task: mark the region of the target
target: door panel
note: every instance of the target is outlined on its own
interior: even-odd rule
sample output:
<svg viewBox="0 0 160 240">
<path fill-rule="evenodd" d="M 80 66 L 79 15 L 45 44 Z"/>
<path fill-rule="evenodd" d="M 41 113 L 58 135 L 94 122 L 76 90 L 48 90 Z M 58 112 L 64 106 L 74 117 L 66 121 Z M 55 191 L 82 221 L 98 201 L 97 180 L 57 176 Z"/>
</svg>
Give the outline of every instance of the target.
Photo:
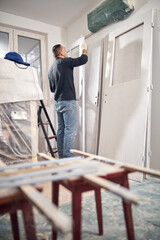
<svg viewBox="0 0 160 240">
<path fill-rule="evenodd" d="M 105 50 L 104 52 L 105 56 L 104 69 L 102 111 L 100 135 L 99 154 L 106 157 L 127 163 L 135 164 L 141 166 L 143 166 L 145 158 L 145 147 L 147 123 L 147 115 L 149 99 L 149 94 L 147 90 L 150 83 L 150 69 L 151 47 L 151 32 L 152 12 L 143 17 L 143 16 L 134 23 L 128 27 L 123 27 L 115 33 L 111 33 L 105 41 Z M 142 180 L 142 174 L 134 174 L 133 178 L 136 180 Z"/>
<path fill-rule="evenodd" d="M 77 134 L 75 140 L 75 149 L 82 149 L 82 114 L 81 116 L 82 101 L 81 97 L 80 88 L 79 83 L 80 85 L 79 75 L 79 71 L 80 71 L 79 67 L 75 67 L 74 70 L 74 81 L 76 94 L 77 108 L 77 116 L 78 114 L 77 121 L 77 130 L 78 128 Z M 79 57 L 79 46 L 75 47 L 75 48 L 71 50 L 71 57 L 74 58 L 75 58 Z"/>
<path fill-rule="evenodd" d="M 85 75 L 86 101 L 86 109 L 85 107 L 86 115 L 86 152 L 97 154 L 97 148 L 99 133 L 99 121 L 100 99 L 101 82 L 102 64 L 102 60 L 103 42 L 102 40 L 94 42 L 93 43 L 91 39 L 87 39 L 88 52 L 88 56 L 89 58 L 87 65 L 86 63 Z"/>
<path fill-rule="evenodd" d="M 77 107 L 78 113 L 77 133 L 75 141 L 75 149 L 79 149 L 80 150 L 85 151 L 85 86 L 84 88 L 85 80 L 85 66 L 83 65 L 84 66 L 76 67 L 74 69 L 74 81 L 76 93 Z M 68 55 L 71 57 L 76 58 L 80 56 L 82 52 L 81 47 L 80 47 L 84 40 L 84 37 L 82 37 L 72 44 L 68 49 Z"/>
<path fill-rule="evenodd" d="M 77 105 L 78 111 L 78 129 L 76 138 L 75 143 L 75 149 L 82 149 L 88 152 L 96 154 L 97 152 L 97 148 L 99 132 L 99 119 L 100 99 L 99 99 L 101 84 L 102 57 L 103 45 L 103 40 L 93 42 L 91 38 L 86 39 L 87 44 L 87 48 L 88 54 L 89 59 L 86 65 L 74 69 L 74 80 L 76 92 Z M 74 58 L 80 56 L 81 50 L 79 47 L 79 41 L 75 41 L 69 51 L 69 56 L 74 57 Z M 80 39 L 81 43 L 85 39 Z"/>
</svg>

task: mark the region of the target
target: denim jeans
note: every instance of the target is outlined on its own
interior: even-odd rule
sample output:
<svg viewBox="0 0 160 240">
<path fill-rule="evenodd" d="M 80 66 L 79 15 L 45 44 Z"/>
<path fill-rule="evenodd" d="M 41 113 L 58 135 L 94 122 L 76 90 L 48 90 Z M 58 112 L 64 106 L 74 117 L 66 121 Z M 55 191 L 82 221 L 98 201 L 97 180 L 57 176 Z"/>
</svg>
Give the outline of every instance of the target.
<svg viewBox="0 0 160 240">
<path fill-rule="evenodd" d="M 57 143 L 59 158 L 72 157 L 75 155 L 71 153 L 70 154 L 70 149 L 73 149 L 74 147 L 75 138 L 77 129 L 77 110 L 76 101 L 74 100 L 69 100 L 65 101 L 55 101 L 55 103 L 58 119 L 58 124 L 57 139 Z"/>
</svg>

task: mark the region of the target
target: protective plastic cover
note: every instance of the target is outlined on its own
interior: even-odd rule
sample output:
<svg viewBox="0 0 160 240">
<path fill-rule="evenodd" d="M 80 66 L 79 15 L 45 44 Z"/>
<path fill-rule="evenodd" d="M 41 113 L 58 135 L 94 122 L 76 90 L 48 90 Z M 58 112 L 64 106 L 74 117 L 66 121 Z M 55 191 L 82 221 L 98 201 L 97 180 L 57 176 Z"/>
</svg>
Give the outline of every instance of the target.
<svg viewBox="0 0 160 240">
<path fill-rule="evenodd" d="M 0 104 L 0 159 L 8 165 L 11 164 L 29 161 L 36 161 L 36 158 L 38 150 L 37 117 L 37 104 L 33 101 L 27 102 L 23 102 Z"/>
<path fill-rule="evenodd" d="M 36 69 L 32 67 L 26 67 L 25 65 L 19 64 L 18 65 L 12 61 L 11 61 L 4 59 L 0 59 L 0 103 L 16 102 L 25 101 L 38 100 L 43 99 L 43 94 L 38 82 L 38 79 Z"/>
<path fill-rule="evenodd" d="M 125 20 L 134 10 L 133 4 L 133 0 L 105 0 L 104 2 L 91 12 L 87 15 L 88 21 L 88 28 L 91 32 L 95 33 L 96 32 L 105 26 L 109 25 L 109 24 L 123 20 Z"/>
</svg>

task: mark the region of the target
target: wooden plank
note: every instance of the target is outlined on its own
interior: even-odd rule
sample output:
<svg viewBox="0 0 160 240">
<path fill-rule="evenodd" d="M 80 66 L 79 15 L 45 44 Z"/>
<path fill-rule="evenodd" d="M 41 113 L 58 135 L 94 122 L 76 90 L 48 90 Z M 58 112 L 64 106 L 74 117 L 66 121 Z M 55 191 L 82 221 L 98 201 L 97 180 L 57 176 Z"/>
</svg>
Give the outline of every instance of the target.
<svg viewBox="0 0 160 240">
<path fill-rule="evenodd" d="M 117 184 L 113 183 L 112 182 L 102 178 L 88 174 L 89 175 L 84 175 L 82 178 L 86 180 L 88 182 L 94 186 L 103 188 L 111 192 L 120 197 L 125 201 L 130 202 L 136 204 L 138 204 L 138 197 L 136 195 L 132 193 L 127 189 Z"/>
<path fill-rule="evenodd" d="M 6 203 L 4 204 L 9 203 L 12 201 L 15 201 L 21 199 L 22 195 L 22 193 L 20 192 L 18 188 L 13 188 L 11 189 L 1 189 L 0 192 L 0 205 Z M 0 162 L 0 167 L 5 167 L 6 165 L 1 159 Z"/>
<path fill-rule="evenodd" d="M 6 204 L 9 203 L 20 200 L 22 198 L 22 194 L 19 190 L 18 188 L 13 188 L 11 189 L 1 189 L 0 192 L 0 205 Z"/>
<path fill-rule="evenodd" d="M 5 167 L 6 165 L 1 159 L 0 162 L 0 167 Z"/>
<path fill-rule="evenodd" d="M 77 154 L 83 156 L 90 157 L 88 156 L 92 157 L 93 160 L 99 160 L 103 162 L 107 162 L 106 163 L 118 166 L 119 164 L 119 167 L 126 169 L 126 170 L 135 171 L 147 174 L 152 175 L 152 176 L 160 178 L 160 171 L 149 168 L 141 167 L 129 164 L 125 164 L 122 162 L 117 161 L 109 159 L 96 155 L 91 154 L 77 150 L 73 150 L 72 148 L 71 152 L 75 154 Z"/>
<path fill-rule="evenodd" d="M 58 165 L 47 167 L 48 166 L 44 167 L 43 167 L 28 169 L 24 169 L 11 172 L 8 172 L 8 171 L 0 173 L 0 179 L 3 177 L 18 175 L 23 174 L 31 173 L 36 172 L 40 172 L 44 171 L 51 170 L 59 168 L 61 168 L 66 167 L 71 165 L 69 164 L 66 164 L 62 165 Z"/>
<path fill-rule="evenodd" d="M 29 178 L 34 177 L 47 175 L 54 174 L 62 173 L 63 174 L 65 172 L 70 172 L 74 170 L 80 170 L 78 169 L 89 168 L 87 169 L 98 167 L 99 163 L 94 161 L 86 163 L 85 164 L 85 165 L 81 163 L 82 164 L 66 164 L 62 166 L 58 166 L 46 167 L 34 169 L 28 169 L 19 171 L 11 172 L 4 173 L 0 174 L 0 183 L 5 182 L 21 179 L 24 180 L 25 178 Z"/>
<path fill-rule="evenodd" d="M 19 200 L 23 197 L 23 195 L 30 201 L 31 201 L 34 206 L 52 223 L 55 230 L 58 230 L 64 233 L 71 232 L 72 230 L 72 220 L 66 216 L 66 215 L 59 211 L 57 207 L 51 203 L 38 192 L 34 187 L 27 185 L 26 186 L 22 186 L 18 188 L 6 189 L 0 190 L 0 204 L 8 203 Z M 5 166 L 5 163 L 0 160 L 0 166 Z M 13 174 L 13 170 L 9 170 L 12 171 L 9 173 Z"/>
<path fill-rule="evenodd" d="M 78 161 L 79 160 L 85 162 L 83 161 L 88 161 L 93 160 L 92 157 L 93 156 L 89 156 L 85 158 L 78 159 L 75 157 L 71 157 L 70 160 L 67 158 L 65 159 L 72 163 L 76 163 L 75 160 Z M 47 160 L 54 160 L 54 158 L 50 156 L 49 156 L 46 154 L 42 153 L 38 153 L 38 155 Z M 59 158 L 58 163 L 60 163 L 65 160 L 62 159 L 60 159 Z"/>
<path fill-rule="evenodd" d="M 38 137 L 37 120 L 37 102 L 35 101 L 30 101 L 30 116 L 31 120 L 30 122 L 31 126 L 30 124 L 31 130 L 31 137 L 32 153 L 32 162 L 37 162 L 38 160 L 37 161 L 38 145 Z M 33 146 L 34 144 L 34 148 Z"/>
<path fill-rule="evenodd" d="M 54 160 L 56 159 L 48 161 L 43 161 L 31 163 L 23 163 L 5 166 L 0 166 L 0 172 L 12 169 L 20 169 L 29 168 L 37 166 L 56 165 L 54 164 L 60 165 L 68 162 L 72 162 L 73 163 L 78 161 L 79 160 L 83 160 L 82 157 L 74 157 L 70 158 L 65 158 L 61 160 L 62 159 Z"/>
<path fill-rule="evenodd" d="M 51 160 L 56 161 L 56 159 L 44 153 L 38 153 L 37 155 L 47 160 Z"/>
<path fill-rule="evenodd" d="M 45 198 L 44 198 L 42 194 L 40 194 L 34 187 L 27 185 L 29 186 L 21 186 L 20 189 L 21 191 L 29 201 L 31 201 L 34 206 L 52 223 L 55 230 L 58 230 L 64 233 L 72 231 L 72 220 L 64 214 L 58 210 L 58 208 L 50 202 Z"/>
<path fill-rule="evenodd" d="M 39 184 L 44 182 L 55 181 L 59 181 L 72 178 L 76 178 L 81 177 L 85 174 L 87 174 L 96 173 L 97 169 L 96 167 L 94 168 L 89 167 L 91 168 L 87 169 L 79 169 L 78 172 L 76 168 L 75 171 L 62 172 L 62 174 L 49 175 L 43 176 L 42 175 L 36 178 L 34 177 L 30 177 L 23 179 L 22 178 L 20 179 L 8 181 L 9 182 L 5 181 L 1 182 L 0 187 L 0 189 L 11 188 L 15 187 L 19 187 L 23 185 L 35 184 Z"/>
</svg>

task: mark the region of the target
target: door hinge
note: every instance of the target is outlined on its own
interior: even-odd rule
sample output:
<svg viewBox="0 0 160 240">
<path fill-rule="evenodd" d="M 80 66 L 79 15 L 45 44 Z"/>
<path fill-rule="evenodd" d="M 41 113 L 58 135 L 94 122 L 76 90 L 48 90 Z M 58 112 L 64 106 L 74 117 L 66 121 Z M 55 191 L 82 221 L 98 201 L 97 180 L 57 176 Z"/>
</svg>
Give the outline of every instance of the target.
<svg viewBox="0 0 160 240">
<path fill-rule="evenodd" d="M 153 84 L 151 84 L 151 85 L 147 87 L 147 92 L 149 92 L 153 90 Z"/>
<path fill-rule="evenodd" d="M 154 22 L 152 22 L 151 25 L 152 28 L 156 27 L 155 26 Z"/>
<path fill-rule="evenodd" d="M 99 104 L 99 99 L 100 95 L 99 97 L 100 94 L 98 90 L 97 96 L 94 97 L 98 100 L 94 103 L 98 106 Z"/>
<path fill-rule="evenodd" d="M 143 154 L 142 159 L 142 163 L 146 162 L 145 161 L 145 156 Z"/>
<path fill-rule="evenodd" d="M 148 151 L 148 156 L 151 157 L 151 150 Z"/>
</svg>

